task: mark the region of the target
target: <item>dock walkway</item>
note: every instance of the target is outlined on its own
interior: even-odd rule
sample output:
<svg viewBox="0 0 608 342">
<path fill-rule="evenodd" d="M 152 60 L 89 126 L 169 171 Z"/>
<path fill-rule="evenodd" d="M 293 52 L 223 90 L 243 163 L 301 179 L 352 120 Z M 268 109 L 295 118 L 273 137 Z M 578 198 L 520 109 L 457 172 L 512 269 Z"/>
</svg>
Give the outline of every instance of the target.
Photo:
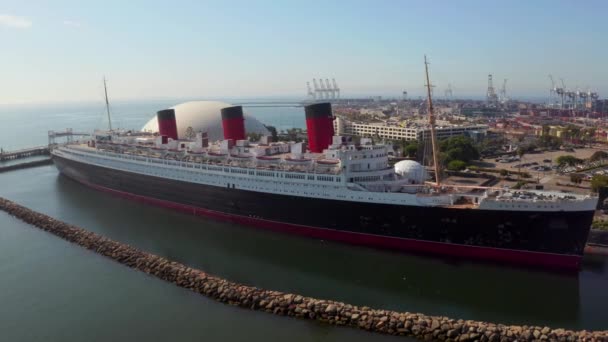
<svg viewBox="0 0 608 342">
<path fill-rule="evenodd" d="M 28 148 L 19 150 L 11 151 L 5 151 L 2 149 L 0 149 L 0 161 L 5 161 L 24 158 L 35 156 L 46 155 L 50 155 L 50 149 L 46 146 L 38 146 L 36 147 Z"/>
</svg>

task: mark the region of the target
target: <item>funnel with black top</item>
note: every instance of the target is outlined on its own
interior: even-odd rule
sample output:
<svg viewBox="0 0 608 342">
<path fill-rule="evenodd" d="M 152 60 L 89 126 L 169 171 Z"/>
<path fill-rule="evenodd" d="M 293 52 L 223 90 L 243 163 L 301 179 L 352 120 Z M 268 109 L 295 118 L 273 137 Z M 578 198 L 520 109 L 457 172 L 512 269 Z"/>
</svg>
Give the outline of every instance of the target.
<svg viewBox="0 0 608 342">
<path fill-rule="evenodd" d="M 243 113 L 242 106 L 235 106 L 231 107 L 221 108 L 222 126 L 225 140 L 231 139 L 235 141 L 240 140 L 245 140 L 245 136 L 244 117 Z"/>
<path fill-rule="evenodd" d="M 159 132 L 160 136 L 166 136 L 174 140 L 178 140 L 178 135 L 176 123 L 175 110 L 173 109 L 166 109 L 157 112 L 157 117 Z"/>
<path fill-rule="evenodd" d="M 308 139 L 308 143 L 310 152 L 320 153 L 329 146 L 332 142 L 334 131 L 332 109 L 330 103 L 319 103 L 305 106 L 306 123 Z"/>
</svg>

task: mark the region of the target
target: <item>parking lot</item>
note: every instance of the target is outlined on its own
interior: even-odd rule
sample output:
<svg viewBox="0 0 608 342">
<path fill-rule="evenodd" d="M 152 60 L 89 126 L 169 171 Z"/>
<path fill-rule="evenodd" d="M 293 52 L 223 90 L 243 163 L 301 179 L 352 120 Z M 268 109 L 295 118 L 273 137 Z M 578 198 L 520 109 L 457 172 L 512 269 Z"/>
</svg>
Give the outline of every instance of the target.
<svg viewBox="0 0 608 342">
<path fill-rule="evenodd" d="M 505 169 L 514 171 L 518 171 L 537 172 L 553 172 L 556 168 L 556 159 L 561 156 L 566 155 L 571 155 L 580 159 L 587 159 L 595 152 L 601 149 L 597 148 L 581 148 L 571 151 L 573 152 L 560 150 L 556 151 L 548 151 L 540 153 L 534 153 L 526 154 L 519 160 L 515 160 L 508 162 L 503 162 L 499 161 L 495 158 L 491 159 L 483 159 L 482 161 L 490 167 Z"/>
</svg>

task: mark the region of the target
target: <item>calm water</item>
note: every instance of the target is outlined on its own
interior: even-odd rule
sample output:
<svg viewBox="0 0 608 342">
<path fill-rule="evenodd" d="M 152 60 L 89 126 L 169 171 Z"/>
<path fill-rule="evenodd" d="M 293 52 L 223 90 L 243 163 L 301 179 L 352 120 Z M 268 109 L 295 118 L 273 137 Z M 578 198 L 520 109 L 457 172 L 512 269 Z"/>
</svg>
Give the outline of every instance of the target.
<svg viewBox="0 0 608 342">
<path fill-rule="evenodd" d="M 608 259 L 588 258 L 579 274 L 559 274 L 394 253 L 278 234 L 181 214 L 120 199 L 90 190 L 58 175 L 54 166 L 38 168 L 0 174 L 0 195 L 64 221 L 84 227 L 109 237 L 233 280 L 256 286 L 377 307 L 507 323 L 536 324 L 585 329 L 608 329 L 605 309 L 608 305 Z M 356 330 L 330 327 L 226 306 L 129 269 L 67 243 L 0 213 L 0 333 L 4 340 L 124 340 L 131 339 L 168 340 L 249 340 L 288 339 L 297 341 L 394 340 Z M 19 138 L 15 145 L 25 146 L 45 142 L 47 130 L 90 125 L 99 114 L 87 112 L 90 108 L 67 115 L 57 108 L 36 116 L 34 111 L 0 112 L 0 145 L 5 146 L 7 135 Z M 159 106 L 153 103 L 132 105 L 128 121 L 139 128 Z M 289 109 L 277 114 L 257 114 L 262 122 L 281 126 L 267 119 L 287 122 L 302 114 L 300 109 Z M 27 136 L 32 132 L 41 132 L 43 138 Z M 317 215 L 329 215 L 321 210 Z"/>
</svg>

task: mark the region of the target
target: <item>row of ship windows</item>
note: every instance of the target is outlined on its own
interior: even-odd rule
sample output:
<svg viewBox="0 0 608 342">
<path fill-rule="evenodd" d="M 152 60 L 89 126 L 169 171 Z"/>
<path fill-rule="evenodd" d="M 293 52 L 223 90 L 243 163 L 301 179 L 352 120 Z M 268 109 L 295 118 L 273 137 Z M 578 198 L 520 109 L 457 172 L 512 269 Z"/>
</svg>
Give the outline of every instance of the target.
<svg viewBox="0 0 608 342">
<path fill-rule="evenodd" d="M 252 175 L 256 175 L 256 171 L 249 170 L 235 169 L 218 167 L 201 165 L 198 165 L 194 168 L 212 171 L 222 171 L 230 173 L 247 174 Z M 257 176 L 274 177 L 281 177 L 281 174 L 279 173 L 264 171 L 257 171 Z M 324 176 L 317 176 L 316 179 L 322 181 L 331 181 L 340 182 L 342 177 Z M 150 163 L 151 162 L 158 164 L 165 164 L 179 166 L 183 166 L 184 164 L 179 162 L 169 161 L 161 161 L 150 159 Z M 284 174 L 284 178 L 297 179 L 306 179 L 305 175 Z M 308 175 L 307 178 L 309 180 L 314 180 L 315 176 Z M 141 161 L 146 161 L 146 159 L 142 158 L 132 158 Z M 104 159 L 95 157 L 93 157 L 99 161 Z M 191 168 L 193 167 L 186 163 L 185 166 Z M 119 155 L 122 159 L 124 157 Z M 132 159 L 131 157 L 126 159 Z M 69 152 L 70 154 L 74 153 Z"/>
<path fill-rule="evenodd" d="M 363 177 L 354 177 L 349 179 L 349 182 L 365 182 L 376 181 L 380 180 L 380 176 L 367 176 Z"/>
<path fill-rule="evenodd" d="M 190 179 L 182 175 L 173 175 L 168 172 L 160 172 L 165 170 L 159 167 L 153 167 L 153 169 L 158 169 L 150 173 L 149 170 L 143 171 L 146 173 L 158 176 L 171 176 L 177 178 L 186 179 Z M 245 184 L 241 188 L 260 190 L 269 190 L 273 191 L 273 189 L 269 188 L 254 186 Z M 326 197 L 330 197 L 330 195 L 326 193 L 303 192 L 304 195 L 320 195 Z M 354 196 L 350 196 L 350 199 L 366 200 L 366 198 L 360 196 L 356 197 Z M 300 194 L 300 192 L 292 190 L 287 191 L 285 190 L 278 190 L 281 192 L 290 192 L 296 194 Z M 223 182 L 216 181 L 212 181 L 206 180 L 207 183 L 214 184 L 220 184 Z M 90 157 L 92 159 L 96 161 L 107 161 L 102 158 Z M 191 171 L 182 171 L 192 175 L 197 175 L 197 172 Z M 336 195 L 336 197 L 345 199 L 349 197 L 344 195 Z M 319 177 L 326 177 L 327 181 L 335 177 L 329 176 L 316 176 Z M 372 197 L 368 197 L 367 200 L 373 201 L 375 199 Z M 204 180 L 201 178 L 196 179 L 200 182 Z M 235 184 L 232 183 L 232 188 L 235 188 Z M 319 185 L 309 185 L 314 186 L 320 187 Z M 308 184 L 304 184 L 304 186 L 309 186 Z M 359 178 L 365 178 L 364 176 Z M 269 181 L 264 181 L 269 183 Z M 228 183 L 230 188 L 230 183 Z M 235 177 L 228 177 L 231 178 Z"/>
<path fill-rule="evenodd" d="M 152 167 L 152 174 L 156 176 L 172 176 L 177 178 L 186 179 L 190 178 L 177 174 L 173 174 L 169 172 L 161 172 L 165 169 L 158 167 Z M 338 182 L 340 181 L 340 177 L 324 176 L 317 176 L 317 180 L 326 181 L 334 181 L 334 178 Z M 286 178 L 305 179 L 305 175 L 289 174 L 285 174 Z M 263 171 L 258 171 L 258 174 L 263 172 L 263 175 L 268 176 L 274 177 L 276 173 Z M 194 176 L 199 175 L 196 171 L 187 171 L 183 170 L 182 173 L 186 173 Z M 93 157 L 92 159 L 96 161 L 103 161 L 102 158 Z M 313 180 L 315 176 L 308 176 L 308 179 Z M 196 178 L 200 183 L 203 179 L 199 177 L 200 178 Z M 213 184 L 221 184 L 217 182 L 213 182 Z M 214 168 L 220 170 L 221 172 L 221 168 Z M 150 173 L 145 170 L 144 172 Z M 233 176 L 228 178 L 234 178 Z M 306 183 L 304 186 L 308 186 Z M 268 180 L 264 182 L 269 182 Z M 315 186 L 314 184 L 310 186 Z"/>
<path fill-rule="evenodd" d="M 505 205 L 501 204 L 500 203 L 499 208 L 527 208 L 530 206 L 526 205 L 522 205 L 521 204 L 515 205 L 516 204 L 509 205 Z M 549 205 L 536 205 L 536 208 L 541 209 L 557 208 L 559 206 Z"/>
</svg>

